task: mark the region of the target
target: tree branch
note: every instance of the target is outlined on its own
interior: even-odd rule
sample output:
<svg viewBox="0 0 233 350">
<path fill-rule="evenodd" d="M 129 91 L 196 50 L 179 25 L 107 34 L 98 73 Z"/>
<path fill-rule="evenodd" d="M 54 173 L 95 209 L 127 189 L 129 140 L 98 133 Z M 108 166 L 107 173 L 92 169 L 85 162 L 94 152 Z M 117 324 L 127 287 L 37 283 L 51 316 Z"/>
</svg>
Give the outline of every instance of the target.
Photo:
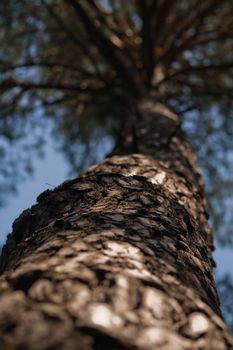
<svg viewBox="0 0 233 350">
<path fill-rule="evenodd" d="M 111 31 L 111 35 L 109 39 L 113 45 L 115 45 L 120 48 L 121 51 L 123 52 L 130 62 L 130 64 L 128 64 L 128 68 L 130 65 L 136 72 L 137 70 L 137 66 L 135 62 L 135 58 L 132 55 L 132 51 L 128 46 L 126 31 L 127 27 L 118 24 L 118 26 L 114 20 L 113 16 L 105 13 L 104 12 L 99 3 L 98 5 L 95 0 L 87 0 L 89 6 L 93 9 L 96 16 L 101 25 L 101 28 L 106 28 Z M 122 39 L 123 35 L 124 37 L 122 41 Z M 131 40 L 130 43 L 131 45 Z"/>
<path fill-rule="evenodd" d="M 87 70 L 83 68 L 64 63 L 55 62 L 41 61 L 29 61 L 22 63 L 14 65 L 10 65 L 6 62 L 3 63 L 1 60 L 0 64 L 3 67 L 0 67 L 0 72 L 5 72 L 10 70 L 14 70 L 19 68 L 34 67 L 44 67 L 51 68 L 60 67 L 69 70 L 75 71 L 87 77 L 95 77 L 95 75 Z"/>
<path fill-rule="evenodd" d="M 158 87 L 169 80 L 173 79 L 175 77 L 188 73 L 199 72 L 204 73 L 211 70 L 219 71 L 223 71 L 231 69 L 233 69 L 233 62 L 227 62 L 225 63 L 217 64 L 213 64 L 201 66 L 188 66 L 180 70 L 178 70 L 169 75 L 166 75 L 165 78 L 157 83 L 156 87 Z"/>
<path fill-rule="evenodd" d="M 129 88 L 134 91 L 137 96 L 142 94 L 141 84 L 138 83 L 138 72 L 132 72 L 132 67 L 126 65 L 126 63 L 124 59 L 120 53 L 117 47 L 113 45 L 111 41 L 107 39 L 101 31 L 90 19 L 82 5 L 78 2 L 74 0 L 63 0 L 72 6 L 76 12 L 84 26 L 88 34 L 90 39 L 98 49 L 102 55 L 112 66 L 121 78 L 124 84 Z"/>
<path fill-rule="evenodd" d="M 191 38 L 193 39 L 199 36 L 200 27 L 204 22 L 206 15 L 210 13 L 222 4 L 217 0 L 211 0 L 208 2 L 201 2 L 197 0 L 192 5 L 192 2 L 185 12 L 187 14 L 182 14 L 183 18 L 188 18 L 185 20 L 181 21 L 176 30 L 174 34 L 171 32 L 170 39 L 167 43 L 163 54 L 161 58 L 160 57 L 161 61 L 166 62 L 166 65 L 170 63 L 175 56 L 179 53 L 190 46 L 186 44 L 190 42 Z M 194 32 L 189 39 L 189 37 L 182 40 L 185 34 L 191 27 Z M 177 45 L 178 40 L 180 40 L 182 44 Z M 185 45 L 183 44 L 185 39 Z"/>
<path fill-rule="evenodd" d="M 47 0 L 41 0 L 42 4 L 46 7 L 49 14 L 53 17 L 60 27 L 66 34 L 68 38 L 74 42 L 81 50 L 89 61 L 90 63 L 93 67 L 96 73 L 101 79 L 102 80 L 104 80 L 96 62 L 95 58 L 92 55 L 90 51 L 86 45 L 76 36 L 74 36 L 72 30 L 69 29 L 61 18 L 56 14 L 51 5 L 50 5 L 45 1 Z"/>
<path fill-rule="evenodd" d="M 165 0 L 160 4 L 158 4 L 158 1 L 154 1 L 152 9 L 152 33 L 153 47 L 155 47 L 159 41 L 161 37 L 161 35 L 166 27 L 164 24 L 165 20 L 171 13 L 178 0 Z"/>
<path fill-rule="evenodd" d="M 148 86 L 150 88 L 154 66 L 153 44 L 152 35 L 152 27 L 151 18 L 152 20 L 151 6 L 149 6 L 148 1 L 144 0 L 145 1 L 138 0 L 138 6 L 142 21 L 142 27 L 141 32 L 142 42 L 141 46 L 142 58 L 145 74 L 146 72 L 146 82 Z"/>
<path fill-rule="evenodd" d="M 186 92 L 186 95 L 190 95 L 210 96 L 219 98 L 223 98 L 225 97 L 229 98 L 233 98 L 233 92 L 229 89 L 223 88 L 216 90 L 214 90 L 208 86 L 204 87 L 204 88 L 196 86 L 194 84 L 187 82 L 186 81 L 185 87 L 188 87 L 190 90 L 191 91 L 187 94 Z M 177 93 L 168 93 L 167 96 L 169 98 L 176 96 L 177 96 Z M 179 81 L 175 84 L 183 86 L 183 82 Z M 185 95 L 184 93 L 183 97 Z"/>
<path fill-rule="evenodd" d="M 79 86 L 81 85 L 69 85 L 57 82 L 47 82 L 43 83 L 41 82 L 37 83 L 29 82 L 25 82 L 19 81 L 15 79 L 10 78 L 0 82 L 0 89 L 4 90 L 12 88 L 17 87 L 21 88 L 25 90 L 34 89 L 46 89 L 69 90 L 84 94 L 89 93 L 101 93 L 109 89 L 105 85 L 104 87 L 94 88 L 89 87 L 83 88 Z"/>
</svg>

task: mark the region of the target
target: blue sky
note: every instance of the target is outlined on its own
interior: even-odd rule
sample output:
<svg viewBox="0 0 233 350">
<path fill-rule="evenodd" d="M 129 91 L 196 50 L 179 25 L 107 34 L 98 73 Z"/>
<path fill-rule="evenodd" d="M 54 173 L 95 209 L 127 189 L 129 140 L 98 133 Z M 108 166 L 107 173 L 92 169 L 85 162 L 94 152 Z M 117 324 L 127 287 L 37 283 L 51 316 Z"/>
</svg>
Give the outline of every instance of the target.
<svg viewBox="0 0 233 350">
<path fill-rule="evenodd" d="M 49 188 L 50 189 L 55 187 L 68 178 L 69 169 L 67 164 L 61 153 L 55 150 L 53 141 L 50 139 L 45 147 L 45 155 L 42 159 L 37 157 L 34 162 L 34 175 L 27 180 L 20 184 L 19 188 L 18 195 L 8 197 L 8 205 L 0 210 L 0 244 L 4 243 L 7 234 L 11 232 L 11 226 L 13 222 L 23 210 L 36 203 L 36 198 L 40 193 Z M 231 273 L 231 267 L 233 260 L 233 249 L 231 248 L 223 249 L 218 246 L 214 254 L 217 264 L 217 272 L 220 274 L 227 272 Z"/>
<path fill-rule="evenodd" d="M 22 181 L 18 187 L 18 194 L 15 194 L 8 197 L 7 204 L 5 207 L 0 210 L 0 244 L 2 245 L 5 240 L 7 234 L 11 232 L 11 226 L 13 222 L 19 215 L 25 209 L 36 203 L 36 199 L 39 194 L 47 189 L 51 189 L 67 179 L 68 167 L 60 152 L 55 151 L 52 141 L 46 144 L 45 149 L 45 155 L 42 159 L 37 157 L 34 161 L 34 171 L 33 175 L 23 182 Z"/>
</svg>

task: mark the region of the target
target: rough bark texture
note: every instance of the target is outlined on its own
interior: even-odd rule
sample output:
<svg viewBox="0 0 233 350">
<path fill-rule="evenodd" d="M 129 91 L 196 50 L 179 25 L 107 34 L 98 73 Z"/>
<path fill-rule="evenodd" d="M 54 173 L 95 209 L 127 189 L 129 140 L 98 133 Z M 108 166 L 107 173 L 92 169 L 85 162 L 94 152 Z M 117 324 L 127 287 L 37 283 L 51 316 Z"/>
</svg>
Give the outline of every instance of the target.
<svg viewBox="0 0 233 350">
<path fill-rule="evenodd" d="M 206 207 L 200 172 L 195 158 L 180 129 L 178 117 L 163 106 L 148 100 L 140 104 L 135 114 L 135 118 L 128 123 L 114 152 L 101 164 L 92 167 L 79 178 L 64 183 L 52 191 L 47 191 L 38 196 L 38 204 L 23 213 L 14 223 L 13 232 L 9 237 L 1 258 L 0 311 L 0 349 L 31 349 L 35 350 L 56 349 L 70 350 L 75 349 L 162 349 L 166 350 L 197 349 L 222 350 L 231 348 L 231 343 L 222 320 L 212 272 L 212 242 L 206 216 Z"/>
</svg>

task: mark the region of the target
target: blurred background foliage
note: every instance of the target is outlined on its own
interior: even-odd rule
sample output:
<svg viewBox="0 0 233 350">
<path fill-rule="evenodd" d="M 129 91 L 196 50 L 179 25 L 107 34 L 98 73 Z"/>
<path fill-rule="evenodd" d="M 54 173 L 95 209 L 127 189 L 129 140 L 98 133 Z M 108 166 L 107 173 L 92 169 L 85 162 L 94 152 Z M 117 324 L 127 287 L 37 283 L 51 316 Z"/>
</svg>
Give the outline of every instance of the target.
<svg viewBox="0 0 233 350">
<path fill-rule="evenodd" d="M 132 0 L 1 0 L 0 5 L 0 193 L 0 205 L 4 204 L 9 193 L 16 190 L 22 180 L 31 173 L 36 156 L 42 156 L 47 134 L 45 130 L 52 120 L 53 129 L 52 135 L 56 141 L 57 150 L 64 153 L 73 175 L 77 175 L 91 163 L 100 161 L 111 150 L 130 109 L 137 99 L 149 92 L 153 92 L 158 100 L 165 102 L 179 114 L 185 129 L 200 161 L 204 174 L 211 218 L 216 240 L 223 245 L 232 244 L 233 240 L 233 140 L 233 35 L 233 2 L 228 0 L 206 0 L 202 2 L 195 0 Z M 220 280 L 220 292 L 224 295 L 233 289 L 229 276 Z M 225 310 L 229 309 L 229 298 L 223 297 L 226 302 Z M 233 324 L 232 318 L 227 320 Z"/>
</svg>

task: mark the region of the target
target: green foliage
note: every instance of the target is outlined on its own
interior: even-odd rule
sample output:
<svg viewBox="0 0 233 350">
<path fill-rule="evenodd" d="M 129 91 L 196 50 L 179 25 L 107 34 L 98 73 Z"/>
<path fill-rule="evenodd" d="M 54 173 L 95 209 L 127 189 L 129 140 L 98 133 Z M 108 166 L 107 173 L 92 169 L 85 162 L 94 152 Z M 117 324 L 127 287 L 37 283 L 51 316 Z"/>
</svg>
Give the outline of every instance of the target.
<svg viewBox="0 0 233 350">
<path fill-rule="evenodd" d="M 214 225 L 222 242 L 230 241 L 232 216 L 227 213 L 226 207 L 233 206 L 229 194 L 232 189 L 231 169 L 232 157 L 230 153 L 232 148 L 233 130 L 232 102 L 233 92 L 233 62 L 232 55 L 233 3 L 228 0 L 191 0 L 187 1 L 175 0 L 87 0 L 1 0 L 0 5 L 0 35 L 1 39 L 0 58 L 0 110 L 1 114 L 0 127 L 0 176 L 1 186 L 5 191 L 12 190 L 31 167 L 34 149 L 39 150 L 43 142 L 41 136 L 50 118 L 54 121 L 54 132 L 58 146 L 66 155 L 74 171 L 80 170 L 92 162 L 98 160 L 103 152 L 101 141 L 105 139 L 106 152 L 109 151 L 130 108 L 136 104 L 137 99 L 150 91 L 156 94 L 158 100 L 164 101 L 179 113 L 200 159 L 204 170 Z"/>
</svg>

